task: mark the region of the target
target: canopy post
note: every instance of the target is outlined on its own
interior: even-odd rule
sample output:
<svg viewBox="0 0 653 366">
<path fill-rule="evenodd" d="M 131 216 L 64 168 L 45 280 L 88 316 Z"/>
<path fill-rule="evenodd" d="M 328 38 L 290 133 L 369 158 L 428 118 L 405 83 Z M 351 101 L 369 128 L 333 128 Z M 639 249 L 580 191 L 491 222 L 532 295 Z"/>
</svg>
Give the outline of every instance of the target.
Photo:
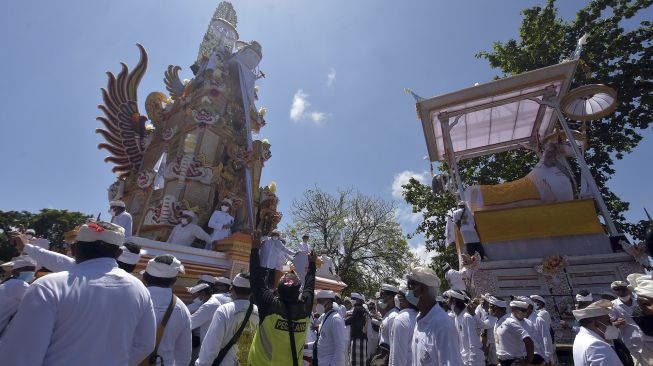
<svg viewBox="0 0 653 366">
<path fill-rule="evenodd" d="M 559 101 L 557 99 L 545 96 L 544 100 L 539 100 L 535 99 L 538 103 L 543 104 L 555 110 L 557 116 L 576 158 L 580 168 L 582 176 L 588 184 L 590 190 L 602 214 L 611 236 L 617 236 L 618 232 L 596 183 L 594 179 L 575 139 L 567 123 L 567 121 L 560 107 Z"/>
<path fill-rule="evenodd" d="M 455 126 L 462 115 L 457 116 L 452 124 L 449 123 L 449 118 L 444 118 L 440 120 L 445 144 L 446 144 L 445 151 L 446 152 L 450 167 L 449 167 L 452 171 L 455 178 L 457 191 L 459 196 L 459 200 L 464 200 L 463 187 L 462 180 L 460 174 L 453 147 L 453 143 L 451 139 L 450 132 L 451 128 Z"/>
</svg>

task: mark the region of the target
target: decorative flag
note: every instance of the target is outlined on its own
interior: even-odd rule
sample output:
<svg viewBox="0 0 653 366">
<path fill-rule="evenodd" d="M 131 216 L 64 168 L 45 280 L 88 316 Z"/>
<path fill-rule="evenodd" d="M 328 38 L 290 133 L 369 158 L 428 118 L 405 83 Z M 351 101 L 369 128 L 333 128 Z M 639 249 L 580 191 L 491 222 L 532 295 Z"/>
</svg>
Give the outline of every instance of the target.
<svg viewBox="0 0 653 366">
<path fill-rule="evenodd" d="M 163 188 L 165 182 L 164 175 L 165 170 L 167 153 L 165 151 L 159 159 L 155 165 L 153 170 L 156 174 L 155 179 L 153 185 L 153 189 L 156 190 Z"/>
</svg>

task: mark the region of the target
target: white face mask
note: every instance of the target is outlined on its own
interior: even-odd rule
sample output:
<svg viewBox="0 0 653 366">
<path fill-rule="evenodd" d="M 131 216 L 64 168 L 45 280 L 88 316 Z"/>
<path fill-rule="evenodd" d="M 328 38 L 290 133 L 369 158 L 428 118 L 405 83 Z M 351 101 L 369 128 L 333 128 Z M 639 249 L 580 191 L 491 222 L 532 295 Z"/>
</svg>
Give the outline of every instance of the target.
<svg viewBox="0 0 653 366">
<path fill-rule="evenodd" d="M 27 234 L 26 237 L 28 240 L 31 240 L 35 237 L 31 234 Z"/>
<path fill-rule="evenodd" d="M 189 224 L 189 219 L 185 218 L 182 218 L 181 221 L 182 225 L 186 226 L 187 225 Z"/>
<path fill-rule="evenodd" d="M 325 312 L 325 308 L 323 304 L 319 303 L 316 306 L 316 313 L 321 315 L 322 314 Z"/>
<path fill-rule="evenodd" d="M 613 325 L 609 324 L 611 325 L 607 325 L 605 330 L 603 333 L 604 338 L 607 340 L 613 340 L 619 337 L 620 335 L 619 329 Z M 604 325 L 604 326 L 606 325 L 602 323 L 598 323 Z"/>
<path fill-rule="evenodd" d="M 272 240 L 279 240 L 279 236 L 272 236 L 272 238 L 271 236 Z"/>
<path fill-rule="evenodd" d="M 619 298 L 622 302 L 626 302 L 630 301 L 631 297 L 630 293 L 629 295 L 628 295 L 624 297 L 619 297 Z"/>
<path fill-rule="evenodd" d="M 115 211 L 113 209 L 109 209 L 108 211 L 109 215 L 115 216 L 113 215 L 115 215 Z"/>
<path fill-rule="evenodd" d="M 377 305 L 378 308 L 384 310 L 387 308 L 387 304 L 385 302 L 381 301 L 379 301 Z"/>
<path fill-rule="evenodd" d="M 229 207 L 227 206 L 221 206 L 221 210 L 224 212 L 228 211 Z"/>
<path fill-rule="evenodd" d="M 398 295 L 395 295 L 394 299 L 393 297 L 394 302 L 394 306 L 399 309 L 400 308 L 401 308 L 400 300 Z"/>
<path fill-rule="evenodd" d="M 20 272 L 17 278 L 24 281 L 29 283 L 30 282 L 35 278 L 35 272 L 33 271 L 23 271 L 25 272 Z"/>
</svg>

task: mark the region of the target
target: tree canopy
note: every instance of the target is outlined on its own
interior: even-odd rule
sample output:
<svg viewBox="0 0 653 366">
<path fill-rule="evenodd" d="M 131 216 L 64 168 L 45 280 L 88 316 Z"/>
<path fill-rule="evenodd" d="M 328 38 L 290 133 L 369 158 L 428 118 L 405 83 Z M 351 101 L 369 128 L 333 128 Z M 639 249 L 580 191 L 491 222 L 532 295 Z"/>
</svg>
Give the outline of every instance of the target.
<svg viewBox="0 0 653 366">
<path fill-rule="evenodd" d="M 642 139 L 642 131 L 649 128 L 653 117 L 653 27 L 643 11 L 651 6 L 652 0 L 626 1 L 593 0 L 579 11 L 574 20 L 567 21 L 558 17 L 554 0 L 549 0 L 544 7 L 537 6 L 523 10 L 519 38 L 493 43 L 491 51 L 478 52 L 477 57 L 487 60 L 491 66 L 501 71 L 500 78 L 556 64 L 572 54 L 580 37 L 587 33 L 589 37 L 571 88 L 589 84 L 606 84 L 618 92 L 618 106 L 615 112 L 601 120 L 590 122 L 588 126 L 588 147 L 585 157 L 618 229 L 639 239 L 643 231 L 642 222 L 628 224 L 623 215 L 630 205 L 618 197 L 608 186 L 610 177 L 615 173 L 614 162 L 633 150 Z M 435 250 L 440 254 L 434 258 L 436 270 L 442 261 L 455 260 L 444 248 L 444 232 L 446 215 L 455 206 L 455 197 L 449 194 L 434 196 L 429 188 L 412 178 L 404 188 L 404 199 L 413 206 L 413 212 L 423 212 L 424 219 L 415 232 L 426 235 L 428 250 Z M 526 175 L 538 161 L 536 155 L 530 151 L 521 149 L 462 161 L 459 166 L 463 182 L 467 185 L 478 184 L 495 184 L 520 178 Z M 448 168 L 441 164 L 440 169 L 445 172 Z"/>
<path fill-rule="evenodd" d="M 337 194 L 331 194 L 316 187 L 305 191 L 302 197 L 293 202 L 291 208 L 293 223 L 286 230 L 290 238 L 298 241 L 305 232 L 310 236 L 310 242 L 316 251 L 325 250 L 333 260 L 338 274 L 347 285 L 346 293 L 358 292 L 370 295 L 377 291 L 381 282 L 395 282 L 401 279 L 415 259 L 404 236 L 402 229 L 395 219 L 395 207 L 393 203 L 352 190 L 339 190 Z M 340 241 L 344 249 L 344 254 L 339 253 Z"/>
</svg>

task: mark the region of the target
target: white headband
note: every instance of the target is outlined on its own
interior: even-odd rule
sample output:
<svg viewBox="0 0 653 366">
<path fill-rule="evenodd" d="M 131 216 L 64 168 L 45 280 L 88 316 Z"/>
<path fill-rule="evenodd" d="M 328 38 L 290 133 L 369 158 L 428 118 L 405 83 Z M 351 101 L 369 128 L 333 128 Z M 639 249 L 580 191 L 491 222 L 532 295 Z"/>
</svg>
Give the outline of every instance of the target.
<svg viewBox="0 0 653 366">
<path fill-rule="evenodd" d="M 456 291 L 452 290 L 446 290 L 443 295 L 449 297 L 451 297 L 459 299 L 465 301 L 466 299 L 465 295 Z"/>
<path fill-rule="evenodd" d="M 500 300 L 493 296 L 487 296 L 486 299 L 490 305 L 497 306 L 497 307 L 506 308 L 508 304 L 507 303 L 506 301 Z"/>
<path fill-rule="evenodd" d="M 217 277 L 215 283 L 218 283 L 228 285 L 232 285 L 232 281 L 228 278 L 224 277 Z"/>
<path fill-rule="evenodd" d="M 173 261 L 171 265 L 164 263 L 160 262 L 156 262 L 154 258 L 148 261 L 145 272 L 154 277 L 169 278 L 176 277 L 179 272 L 184 273 L 184 267 L 180 261 L 177 258 L 173 257 Z"/>
<path fill-rule="evenodd" d="M 510 307 L 513 308 L 517 308 L 526 309 L 528 308 L 528 304 L 527 303 L 523 301 L 514 300 L 510 302 Z"/>
<path fill-rule="evenodd" d="M 139 261 L 141 256 L 140 253 L 136 254 L 129 251 L 129 249 L 123 246 L 122 248 L 121 246 L 122 252 L 122 253 L 117 259 L 117 261 L 128 264 L 133 265 L 137 264 Z"/>
<path fill-rule="evenodd" d="M 612 306 L 612 303 L 608 300 L 600 300 L 593 303 L 583 309 L 573 310 L 572 312 L 577 321 L 586 318 L 593 318 L 602 316 L 610 314 Z"/>
<path fill-rule="evenodd" d="M 81 242 L 91 242 L 100 241 L 118 246 L 122 246 L 124 243 L 125 236 L 123 227 L 107 222 L 95 222 L 82 225 L 77 235 L 76 241 Z"/>
<path fill-rule="evenodd" d="M 4 264 L 8 266 L 11 265 L 12 269 L 18 269 L 26 267 L 36 267 L 36 261 L 32 258 L 26 255 L 20 255 L 20 256 L 13 258 L 11 262 L 8 262 Z"/>
<path fill-rule="evenodd" d="M 538 295 L 531 295 L 530 297 L 532 300 L 536 300 L 542 302 L 542 303 L 546 303 L 545 299 L 542 296 Z"/>
<path fill-rule="evenodd" d="M 233 287 L 250 288 L 250 282 L 247 278 L 243 277 L 239 274 L 235 276 L 232 282 Z"/>
<path fill-rule="evenodd" d="M 206 274 L 202 274 L 204 275 L 200 275 L 198 279 L 199 280 L 211 283 L 212 284 L 216 283 L 216 277 Z"/>
<path fill-rule="evenodd" d="M 206 289 L 210 287 L 209 285 L 205 283 L 201 283 L 192 287 L 187 287 L 187 291 L 192 294 L 194 294 Z"/>
<path fill-rule="evenodd" d="M 576 295 L 576 301 L 579 302 L 591 302 L 593 301 L 593 297 L 591 293 L 586 296 L 583 296 L 579 294 Z"/>
</svg>

